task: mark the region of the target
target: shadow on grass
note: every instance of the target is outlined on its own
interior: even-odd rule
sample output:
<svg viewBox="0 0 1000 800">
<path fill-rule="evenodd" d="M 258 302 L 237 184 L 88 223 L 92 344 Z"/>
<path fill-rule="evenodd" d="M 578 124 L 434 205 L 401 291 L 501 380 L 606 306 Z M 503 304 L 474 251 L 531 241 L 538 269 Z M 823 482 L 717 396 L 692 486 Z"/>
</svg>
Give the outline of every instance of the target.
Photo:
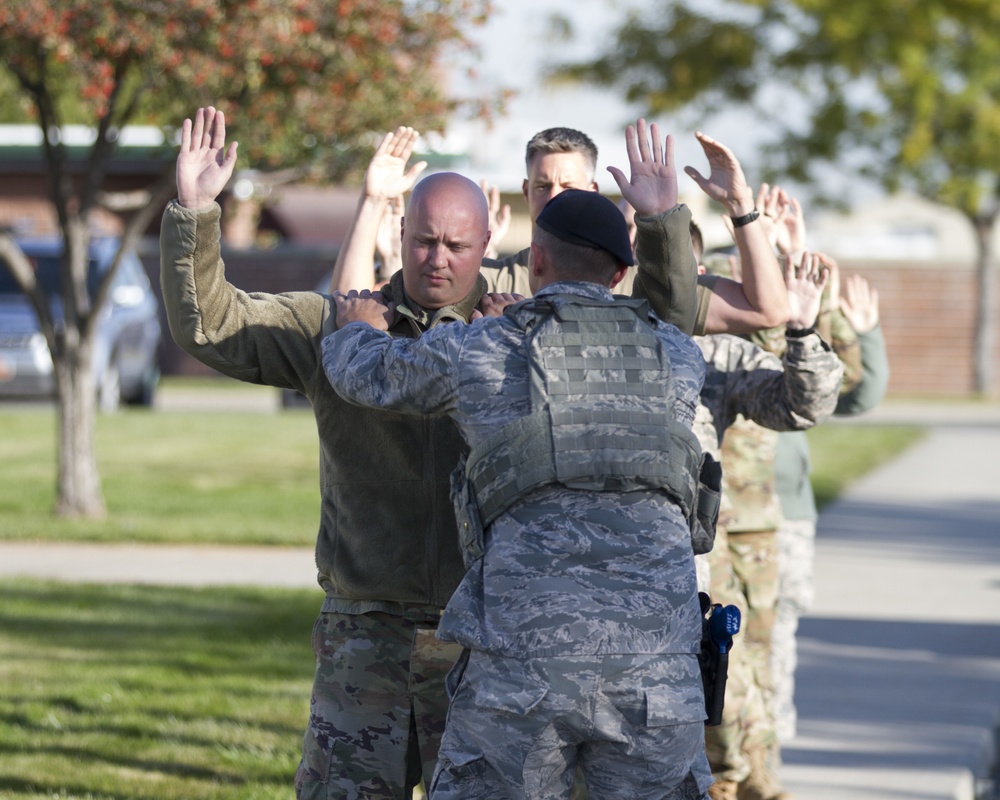
<svg viewBox="0 0 1000 800">
<path fill-rule="evenodd" d="M 298 678 L 311 669 L 310 634 L 319 606 L 315 590 L 274 590 L 239 588 L 196 589 L 143 586 L 108 586 L 48 583 L 18 580 L 0 583 L 0 635 L 49 650 L 52 658 L 139 667 L 152 665 L 188 676 L 213 675 L 236 669 L 242 677 L 257 675 L 268 680 Z"/>
</svg>

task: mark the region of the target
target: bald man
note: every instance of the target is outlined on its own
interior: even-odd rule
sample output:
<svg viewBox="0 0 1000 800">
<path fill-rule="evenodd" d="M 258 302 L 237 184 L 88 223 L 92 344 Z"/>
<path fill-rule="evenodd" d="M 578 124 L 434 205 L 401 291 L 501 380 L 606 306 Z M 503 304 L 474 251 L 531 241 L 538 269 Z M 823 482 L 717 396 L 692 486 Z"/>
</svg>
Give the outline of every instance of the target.
<svg viewBox="0 0 1000 800">
<path fill-rule="evenodd" d="M 248 382 L 298 390 L 309 399 L 315 414 L 320 446 L 321 511 L 316 550 L 318 581 L 325 595 L 312 637 L 317 665 L 302 759 L 295 780 L 297 798 L 409 798 L 421 778 L 429 785 L 444 728 L 447 702 L 444 680 L 462 647 L 434 638 L 441 612 L 464 573 L 449 490 L 449 474 L 466 448 L 454 424 L 445 418 L 429 419 L 361 408 L 338 398 L 322 371 L 320 344 L 324 334 L 336 329 L 336 309 L 331 296 L 318 293 L 248 294 L 227 283 L 221 258 L 218 195 L 232 176 L 237 144 L 226 145 L 224 116 L 209 106 L 184 123 L 177 172 L 178 198 L 166 208 L 161 229 L 161 281 L 171 333 L 182 348 L 219 372 Z M 415 190 L 402 228 L 403 268 L 383 290 L 390 335 L 410 339 L 447 321 L 468 321 L 487 286 L 478 271 L 490 238 L 486 198 L 478 185 L 456 174 L 444 173 L 427 177 Z"/>
</svg>

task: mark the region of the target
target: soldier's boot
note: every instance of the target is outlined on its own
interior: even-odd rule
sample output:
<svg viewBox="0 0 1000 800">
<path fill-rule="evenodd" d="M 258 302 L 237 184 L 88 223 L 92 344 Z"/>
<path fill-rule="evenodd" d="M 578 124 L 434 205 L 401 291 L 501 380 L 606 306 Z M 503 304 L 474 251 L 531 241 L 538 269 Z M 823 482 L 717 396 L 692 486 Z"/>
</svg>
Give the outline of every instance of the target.
<svg viewBox="0 0 1000 800">
<path fill-rule="evenodd" d="M 714 783 L 709 788 L 708 793 L 710 800 L 737 800 L 737 795 L 738 783 L 734 781 L 722 780 L 716 779 Z"/>
<path fill-rule="evenodd" d="M 747 753 L 751 767 L 750 775 L 738 784 L 736 796 L 738 800 L 794 800 L 793 795 L 783 791 L 780 780 L 773 766 L 773 755 L 767 748 L 757 748 Z"/>
</svg>

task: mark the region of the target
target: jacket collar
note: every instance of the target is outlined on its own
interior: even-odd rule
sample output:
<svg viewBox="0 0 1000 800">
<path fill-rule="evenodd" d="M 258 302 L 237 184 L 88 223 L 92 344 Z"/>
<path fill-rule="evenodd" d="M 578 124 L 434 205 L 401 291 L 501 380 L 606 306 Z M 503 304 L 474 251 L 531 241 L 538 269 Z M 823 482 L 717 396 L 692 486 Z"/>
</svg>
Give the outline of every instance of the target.
<svg viewBox="0 0 1000 800">
<path fill-rule="evenodd" d="M 405 291 L 402 271 L 398 271 L 391 276 L 388 287 L 382 287 L 383 295 L 389 294 L 388 299 L 396 303 L 396 310 L 399 315 L 407 319 L 421 331 L 429 329 L 440 323 L 451 321 L 467 322 L 488 287 L 487 282 L 482 275 L 478 275 L 472 291 L 464 298 L 456 303 L 439 309 L 429 310 L 423 308 L 409 298 Z"/>
</svg>

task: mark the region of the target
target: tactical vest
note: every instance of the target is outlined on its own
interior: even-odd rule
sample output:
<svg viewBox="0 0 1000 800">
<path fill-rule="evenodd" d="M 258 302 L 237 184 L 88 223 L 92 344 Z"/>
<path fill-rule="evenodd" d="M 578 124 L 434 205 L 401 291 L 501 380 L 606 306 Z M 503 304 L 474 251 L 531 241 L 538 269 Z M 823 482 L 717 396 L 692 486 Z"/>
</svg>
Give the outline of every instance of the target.
<svg viewBox="0 0 1000 800">
<path fill-rule="evenodd" d="M 518 500 L 539 487 L 551 484 L 592 491 L 662 490 L 680 505 L 689 521 L 696 510 L 701 451 L 693 432 L 673 418 L 674 387 L 668 353 L 653 327 L 645 301 L 618 299 L 611 303 L 573 295 L 550 295 L 522 302 L 504 311 L 525 333 L 525 350 L 528 360 L 531 412 L 497 431 L 473 448 L 451 479 L 465 561 L 470 564 L 482 555 L 482 530 Z"/>
</svg>

